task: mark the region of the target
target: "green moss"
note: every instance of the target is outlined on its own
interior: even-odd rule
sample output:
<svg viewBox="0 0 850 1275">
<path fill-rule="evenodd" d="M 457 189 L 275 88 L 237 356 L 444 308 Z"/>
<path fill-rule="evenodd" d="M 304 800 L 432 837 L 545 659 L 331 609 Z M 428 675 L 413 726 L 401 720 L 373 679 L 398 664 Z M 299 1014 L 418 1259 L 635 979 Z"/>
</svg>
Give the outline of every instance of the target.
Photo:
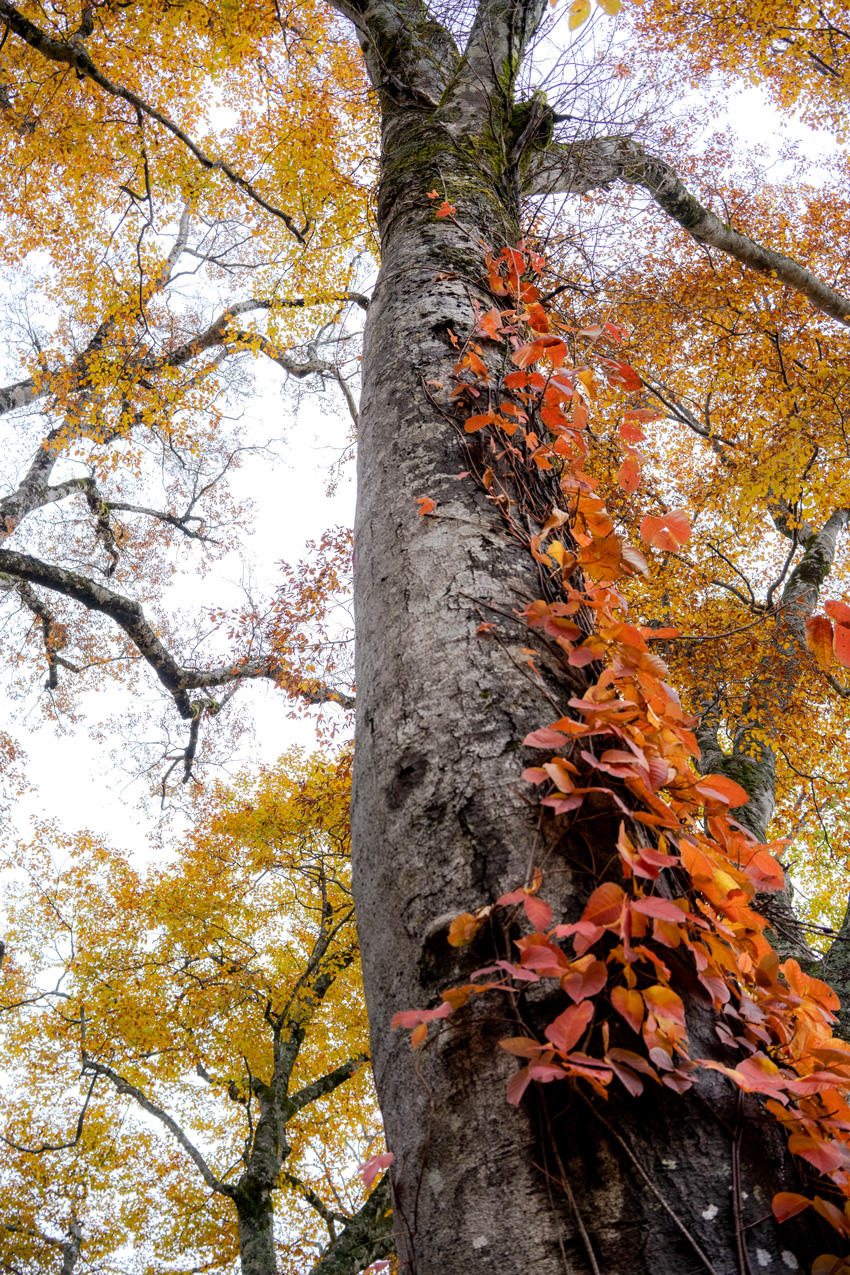
<svg viewBox="0 0 850 1275">
<path fill-rule="evenodd" d="M 547 102 L 545 91 L 535 90 L 530 99 L 514 104 L 506 130 L 509 151 L 514 151 L 518 144 L 522 143 L 524 155 L 545 149 L 552 142 L 554 134 L 554 112 Z"/>
<path fill-rule="evenodd" d="M 753 794 L 764 781 L 763 763 L 757 760 L 743 757 L 739 755 L 734 757 L 724 756 L 720 769 L 725 776 L 741 786 L 749 794 Z"/>
<path fill-rule="evenodd" d="M 806 551 L 794 574 L 798 580 L 819 590 L 830 570 L 831 560 L 824 548 L 815 542 Z"/>
</svg>

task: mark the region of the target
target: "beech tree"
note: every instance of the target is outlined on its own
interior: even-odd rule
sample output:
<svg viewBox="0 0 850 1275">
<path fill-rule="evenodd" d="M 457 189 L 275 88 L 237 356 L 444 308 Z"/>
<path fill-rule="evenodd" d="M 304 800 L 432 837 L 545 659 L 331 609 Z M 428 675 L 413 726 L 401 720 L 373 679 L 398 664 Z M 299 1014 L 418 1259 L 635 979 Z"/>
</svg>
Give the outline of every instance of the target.
<svg viewBox="0 0 850 1275">
<path fill-rule="evenodd" d="M 3 1176 L 2 1211 L 9 1270 L 60 1265 L 44 1255 L 61 1249 L 64 1272 L 96 1270 L 128 1248 L 148 1270 L 233 1269 L 238 1259 L 244 1272 L 358 1270 L 388 1249 L 390 1208 L 384 1183 L 365 1199 L 357 1165 L 382 1147 L 372 1096 L 349 883 L 348 809 L 350 754 L 331 760 L 290 755 L 252 780 L 214 789 L 197 809 L 194 831 L 169 865 L 139 873 L 120 854 L 84 835 L 64 839 L 41 828 L 34 844 L 18 848 L 15 865 L 26 871 L 11 913 L 7 939 L 16 956 L 8 973 L 2 1010 L 9 1110 L 2 1137 L 9 1153 Z"/>
<path fill-rule="evenodd" d="M 172 157 L 164 205 L 263 212 L 287 246 L 293 283 L 328 260 L 320 295 L 267 288 L 257 312 L 300 311 L 314 298 L 326 324 L 346 302 L 366 309 L 358 425 L 358 507 L 355 542 L 357 736 L 352 821 L 354 884 L 377 1090 L 386 1130 L 399 1267 L 404 1270 L 677 1271 L 846 1270 L 850 1051 L 830 1028 L 846 981 L 846 922 L 821 960 L 806 944 L 785 889 L 786 833 L 822 892 L 847 886 L 823 853 L 841 822 L 849 616 L 844 535 L 849 505 L 843 408 L 850 303 L 840 242 L 846 210 L 846 158 L 828 173 L 834 188 L 744 186 L 716 149 L 687 154 L 691 138 L 612 124 L 599 85 L 686 66 L 711 106 L 709 68 L 764 78 L 779 101 L 840 132 L 848 78 L 842 15 L 799 5 L 757 7 L 747 19 L 712 4 L 688 21 L 659 2 L 631 15 L 632 41 L 556 75 L 533 47 L 550 30 L 547 4 L 482 0 L 467 12 L 385 0 L 316 9 L 86 6 L 80 14 L 0 2 L 14 78 L 4 116 L 26 159 L 17 170 L 57 189 L 38 128 L 60 111 L 61 135 L 111 156 L 110 192 L 127 188 L 133 217 L 162 181 L 152 138 Z M 146 265 L 142 232 L 122 238 L 124 269 L 107 309 L 99 261 L 119 210 L 94 226 L 84 198 L 101 199 L 73 159 L 61 174 L 76 201 L 19 198 L 14 211 L 41 248 L 57 215 L 74 223 L 62 245 L 94 243 L 80 337 L 38 359 L 7 396 L 45 394 L 91 458 L 119 440 L 159 423 L 154 409 L 133 415 L 151 376 L 202 358 L 186 398 L 165 395 L 189 440 L 196 383 L 218 392 L 207 351 L 243 345 L 284 358 L 289 332 L 233 329 L 240 301 L 188 334 L 162 319 L 153 356 L 149 304 L 175 248 Z M 80 574 L 4 548 L 0 565 L 32 614 L 52 592 L 112 618 L 194 728 L 183 758 L 191 771 L 200 718 L 220 709 L 188 694 L 263 672 L 297 693 L 348 703 L 348 689 L 245 649 L 206 669 L 173 656 L 133 602 Z M 353 289 L 349 262 L 359 239 L 337 163 L 374 117 L 381 127 L 376 212 L 381 271 L 369 300 Z M 226 96 L 246 90 L 244 119 L 202 142 L 198 70 L 166 116 L 177 30 L 224 72 Z M 274 111 L 293 108 L 295 78 L 305 64 L 321 81 L 328 128 L 300 134 L 299 156 L 333 156 L 338 170 L 299 177 L 291 145 L 272 146 Z M 49 614 L 41 630 L 51 670 L 66 636 Z M 101 495 L 86 526 L 113 559 Z M 589 0 L 567 9 L 568 30 L 588 31 Z M 265 99 L 244 89 L 249 68 L 271 87 Z M 583 206 L 602 210 L 597 227 L 583 234 Z M 670 686 L 670 666 L 681 676 L 684 704 Z M 214 272 L 222 254 L 195 248 Z"/>
</svg>

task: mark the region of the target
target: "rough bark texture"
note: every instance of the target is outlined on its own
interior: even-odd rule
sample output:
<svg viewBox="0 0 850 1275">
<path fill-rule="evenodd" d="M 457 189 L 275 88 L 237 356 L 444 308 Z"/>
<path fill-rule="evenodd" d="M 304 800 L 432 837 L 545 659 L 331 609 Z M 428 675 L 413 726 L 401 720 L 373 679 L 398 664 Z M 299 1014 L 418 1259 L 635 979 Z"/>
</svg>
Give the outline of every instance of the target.
<svg viewBox="0 0 850 1275">
<path fill-rule="evenodd" d="M 383 169 L 379 211 L 384 265 L 367 320 L 356 536 L 356 594 L 358 715 L 354 809 L 355 889 L 377 1085 L 390 1146 L 398 1252 L 403 1272 L 475 1275 L 494 1270 L 673 1274 L 702 1270 L 741 1275 L 744 1247 L 761 1269 L 796 1270 L 825 1246 L 796 1221 L 779 1230 L 769 1210 L 772 1193 L 799 1185 L 778 1132 L 760 1119 L 756 1099 L 738 1100 L 720 1077 L 706 1075 L 684 1099 L 661 1089 L 637 1101 L 615 1094 L 600 1113 L 564 1087 L 552 1086 L 514 1112 L 505 1102 L 504 1087 L 516 1064 L 495 1043 L 515 1031 L 505 1002 L 482 1001 L 462 1013 L 417 1056 L 389 1024 L 395 1010 L 434 1004 L 440 989 L 487 961 L 486 945 L 461 956 L 445 943 L 449 919 L 522 883 L 531 861 L 542 862 L 558 837 L 555 824 L 542 830 L 519 794 L 520 741 L 529 728 L 553 719 L 575 689 L 550 676 L 542 653 L 545 688 L 537 687 L 521 654 L 530 633 L 511 618 L 512 611 L 540 593 L 534 562 L 507 534 L 495 507 L 457 474 L 469 466 L 448 414 L 455 351 L 450 334 L 466 335 L 473 324 L 473 299 L 488 307 L 482 239 L 498 248 L 518 235 L 503 136 L 492 136 L 498 100 L 483 121 L 448 95 L 437 112 L 384 95 Z M 565 919 L 572 919 L 587 886 L 588 851 L 614 843 L 615 825 L 602 809 L 549 855 L 547 885 Z M 689 1019 L 695 1056 L 719 1055 L 711 1021 L 694 990 Z M 471 233 L 435 219 L 425 191 L 445 192 Z M 438 501 L 435 515 L 417 519 L 415 500 L 425 495 Z M 496 637 L 475 634 L 482 616 L 496 623 Z"/>
<path fill-rule="evenodd" d="M 262 1200 L 252 1201 L 241 1195 L 236 1199 L 240 1256 L 242 1275 L 275 1275 L 277 1269 L 273 1231 L 273 1211 L 269 1192 L 264 1192 Z"/>
</svg>

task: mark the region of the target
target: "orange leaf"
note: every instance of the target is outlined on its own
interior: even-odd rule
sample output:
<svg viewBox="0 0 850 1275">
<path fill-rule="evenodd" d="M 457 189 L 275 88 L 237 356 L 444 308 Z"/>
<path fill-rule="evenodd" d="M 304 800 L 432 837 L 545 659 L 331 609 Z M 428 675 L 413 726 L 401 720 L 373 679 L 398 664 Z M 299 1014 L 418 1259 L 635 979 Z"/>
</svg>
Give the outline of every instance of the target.
<svg viewBox="0 0 850 1275">
<path fill-rule="evenodd" d="M 419 511 L 419 516 L 424 516 L 429 514 L 436 508 L 436 503 L 432 498 L 426 497 L 421 497 L 416 499 L 416 503 L 420 506 Z"/>
<path fill-rule="evenodd" d="M 518 1057 L 533 1058 L 537 1057 L 546 1047 L 529 1037 L 517 1036 L 502 1039 L 498 1041 L 499 1046 L 511 1054 Z"/>
<path fill-rule="evenodd" d="M 703 799 L 706 806 L 720 804 L 736 808 L 749 803 L 749 796 L 741 786 L 724 775 L 712 773 L 703 777 L 695 786 L 696 791 Z"/>
<path fill-rule="evenodd" d="M 813 1207 L 818 1214 L 823 1217 L 844 1236 L 850 1238 L 850 1219 L 847 1214 L 846 1207 L 844 1212 L 833 1203 L 817 1195 L 813 1201 Z"/>
<path fill-rule="evenodd" d="M 638 459 L 633 455 L 627 455 L 620 467 L 617 477 L 618 486 L 628 494 L 633 494 L 637 489 L 640 483 L 641 471 Z"/>
<path fill-rule="evenodd" d="M 543 356 L 545 348 L 543 341 L 538 339 L 534 341 L 522 344 L 511 355 L 512 361 L 520 368 L 526 368 Z"/>
<path fill-rule="evenodd" d="M 486 381 L 490 379 L 485 363 L 475 351 L 471 351 L 467 354 L 465 362 L 470 369 L 478 378 Z"/>
<path fill-rule="evenodd" d="M 765 847 L 758 847 L 748 854 L 748 848 L 743 849 L 740 858 L 741 866 L 758 891 L 769 892 L 785 889 L 785 879 L 782 867 L 770 852 Z"/>
<path fill-rule="evenodd" d="M 812 1201 L 802 1195 L 791 1192 L 780 1192 L 773 1197 L 772 1208 L 775 1218 L 781 1223 L 800 1213 L 810 1206 Z"/>
<path fill-rule="evenodd" d="M 840 624 L 836 624 L 833 636 L 833 648 L 836 658 L 843 667 L 850 667 L 850 625 Z"/>
<path fill-rule="evenodd" d="M 475 432 L 494 422 L 495 418 L 492 412 L 474 415 L 470 417 L 465 421 L 464 426 L 465 431 L 469 433 Z"/>
<path fill-rule="evenodd" d="M 480 989 L 473 984 L 468 984 L 458 987 L 449 988 L 441 993 L 442 1000 L 450 1006 L 453 1011 L 460 1009 L 466 1004 L 472 994 L 476 992 Z"/>
<path fill-rule="evenodd" d="M 646 422 L 658 420 L 663 418 L 663 413 L 656 409 L 650 408 L 633 408 L 625 411 L 623 415 L 624 422 Z"/>
<path fill-rule="evenodd" d="M 473 914 L 466 912 L 455 917 L 450 925 L 447 940 L 449 944 L 454 947 L 464 946 L 471 942 L 478 930 L 480 923 Z"/>
<path fill-rule="evenodd" d="M 607 379 L 610 385 L 622 388 L 628 392 L 636 392 L 642 389 L 643 383 L 640 377 L 630 365 L 617 360 L 602 359 L 601 362 Z"/>
<path fill-rule="evenodd" d="M 683 510 L 676 510 L 660 518 L 645 516 L 640 525 L 640 537 L 655 547 L 670 552 L 675 552 L 690 539 L 691 529 L 689 520 Z"/>
<path fill-rule="evenodd" d="M 801 1133 L 792 1133 L 788 1140 L 788 1147 L 791 1153 L 804 1159 L 822 1173 L 830 1173 L 840 1167 L 846 1167 L 850 1161 L 850 1156 L 844 1148 L 833 1142 L 826 1142 Z"/>
<path fill-rule="evenodd" d="M 824 616 L 815 615 L 806 618 L 806 644 L 809 650 L 814 654 L 817 664 L 823 671 L 828 672 L 832 664 L 833 646 L 833 632 L 831 622 Z"/>
<path fill-rule="evenodd" d="M 632 445 L 646 440 L 646 434 L 640 423 L 624 420 L 620 426 L 620 436 L 627 445 Z"/>
<path fill-rule="evenodd" d="M 643 997 L 648 1009 L 658 1017 L 673 1019 L 684 1024 L 684 1006 L 679 996 L 669 987 L 662 984 L 655 984 L 646 989 L 643 993 Z"/>
<path fill-rule="evenodd" d="M 571 963 L 569 971 L 561 976 L 560 982 L 562 989 L 576 1002 L 596 996 L 607 983 L 608 973 L 604 963 L 591 955 L 586 955 Z"/>
<path fill-rule="evenodd" d="M 381 1154 L 375 1155 L 359 1166 L 359 1171 L 367 1189 L 372 1185 L 379 1173 L 393 1163 L 394 1155 L 391 1151 Z"/>
<path fill-rule="evenodd" d="M 850 1275 L 850 1262 L 830 1254 L 824 1254 L 816 1258 L 812 1266 L 811 1275 Z"/>
<path fill-rule="evenodd" d="M 546 749 L 563 747 L 567 741 L 565 736 L 558 731 L 547 728 L 540 728 L 526 736 L 522 744 L 527 747 Z"/>
<path fill-rule="evenodd" d="M 477 331 L 492 340 L 498 340 L 501 330 L 501 314 L 497 308 L 492 307 L 479 317 Z"/>
<path fill-rule="evenodd" d="M 522 901 L 523 906 L 529 921 L 537 931 L 545 930 L 551 923 L 553 914 L 551 906 L 544 900 L 527 894 Z"/>
<path fill-rule="evenodd" d="M 639 1032 L 644 1016 L 644 1001 L 640 993 L 635 989 L 629 989 L 623 986 L 616 986 L 611 993 L 611 1002 L 613 1007 L 625 1020 L 635 1032 Z"/>
<path fill-rule="evenodd" d="M 567 1055 L 584 1033 L 593 1017 L 594 1009 L 592 1003 L 587 999 L 577 1004 L 570 1006 L 546 1027 L 544 1034 L 560 1053 Z"/>
<path fill-rule="evenodd" d="M 850 625 L 850 606 L 843 602 L 839 601 L 828 601 L 823 605 L 827 615 L 834 619 L 841 624 Z"/>
<path fill-rule="evenodd" d="M 593 891 L 583 911 L 582 919 L 598 926 L 605 926 L 615 924 L 621 917 L 625 903 L 625 894 L 621 887 L 613 882 L 605 882 Z"/>
</svg>

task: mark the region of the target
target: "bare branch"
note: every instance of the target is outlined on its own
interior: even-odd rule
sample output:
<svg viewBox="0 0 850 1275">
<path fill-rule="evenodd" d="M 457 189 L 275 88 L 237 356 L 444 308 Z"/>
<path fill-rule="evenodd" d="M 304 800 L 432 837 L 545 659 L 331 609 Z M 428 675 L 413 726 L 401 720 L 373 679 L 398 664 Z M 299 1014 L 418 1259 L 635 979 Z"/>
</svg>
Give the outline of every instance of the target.
<svg viewBox="0 0 850 1275">
<path fill-rule="evenodd" d="M 78 1116 L 74 1136 L 72 1140 L 59 1144 L 53 1144 L 43 1143 L 37 1146 L 33 1147 L 20 1144 L 1 1134 L 2 1141 L 14 1149 L 25 1154 L 39 1155 L 49 1152 L 61 1151 L 75 1147 L 81 1138 L 88 1108 L 98 1077 L 93 1074 L 88 1088 L 83 1105 Z"/>
<path fill-rule="evenodd" d="M 27 608 L 40 622 L 45 655 L 48 666 L 48 678 L 46 689 L 55 690 L 58 686 L 57 663 L 56 652 L 64 642 L 64 631 L 62 626 L 56 624 L 53 615 L 31 586 L 25 581 L 18 581 L 14 588 Z"/>
<path fill-rule="evenodd" d="M 89 610 L 106 615 L 124 632 L 173 698 L 181 717 L 188 721 L 194 719 L 205 706 L 191 701 L 188 691 L 228 685 L 245 679 L 266 678 L 278 682 L 290 693 L 298 695 L 313 704 L 335 702 L 348 709 L 354 706 L 354 698 L 341 691 L 314 681 L 303 685 L 271 658 L 234 663 L 207 670 L 192 669 L 179 664 L 165 646 L 148 621 L 139 603 L 78 573 L 9 549 L 0 549 L 0 573 L 49 589 L 77 601 Z"/>
</svg>

